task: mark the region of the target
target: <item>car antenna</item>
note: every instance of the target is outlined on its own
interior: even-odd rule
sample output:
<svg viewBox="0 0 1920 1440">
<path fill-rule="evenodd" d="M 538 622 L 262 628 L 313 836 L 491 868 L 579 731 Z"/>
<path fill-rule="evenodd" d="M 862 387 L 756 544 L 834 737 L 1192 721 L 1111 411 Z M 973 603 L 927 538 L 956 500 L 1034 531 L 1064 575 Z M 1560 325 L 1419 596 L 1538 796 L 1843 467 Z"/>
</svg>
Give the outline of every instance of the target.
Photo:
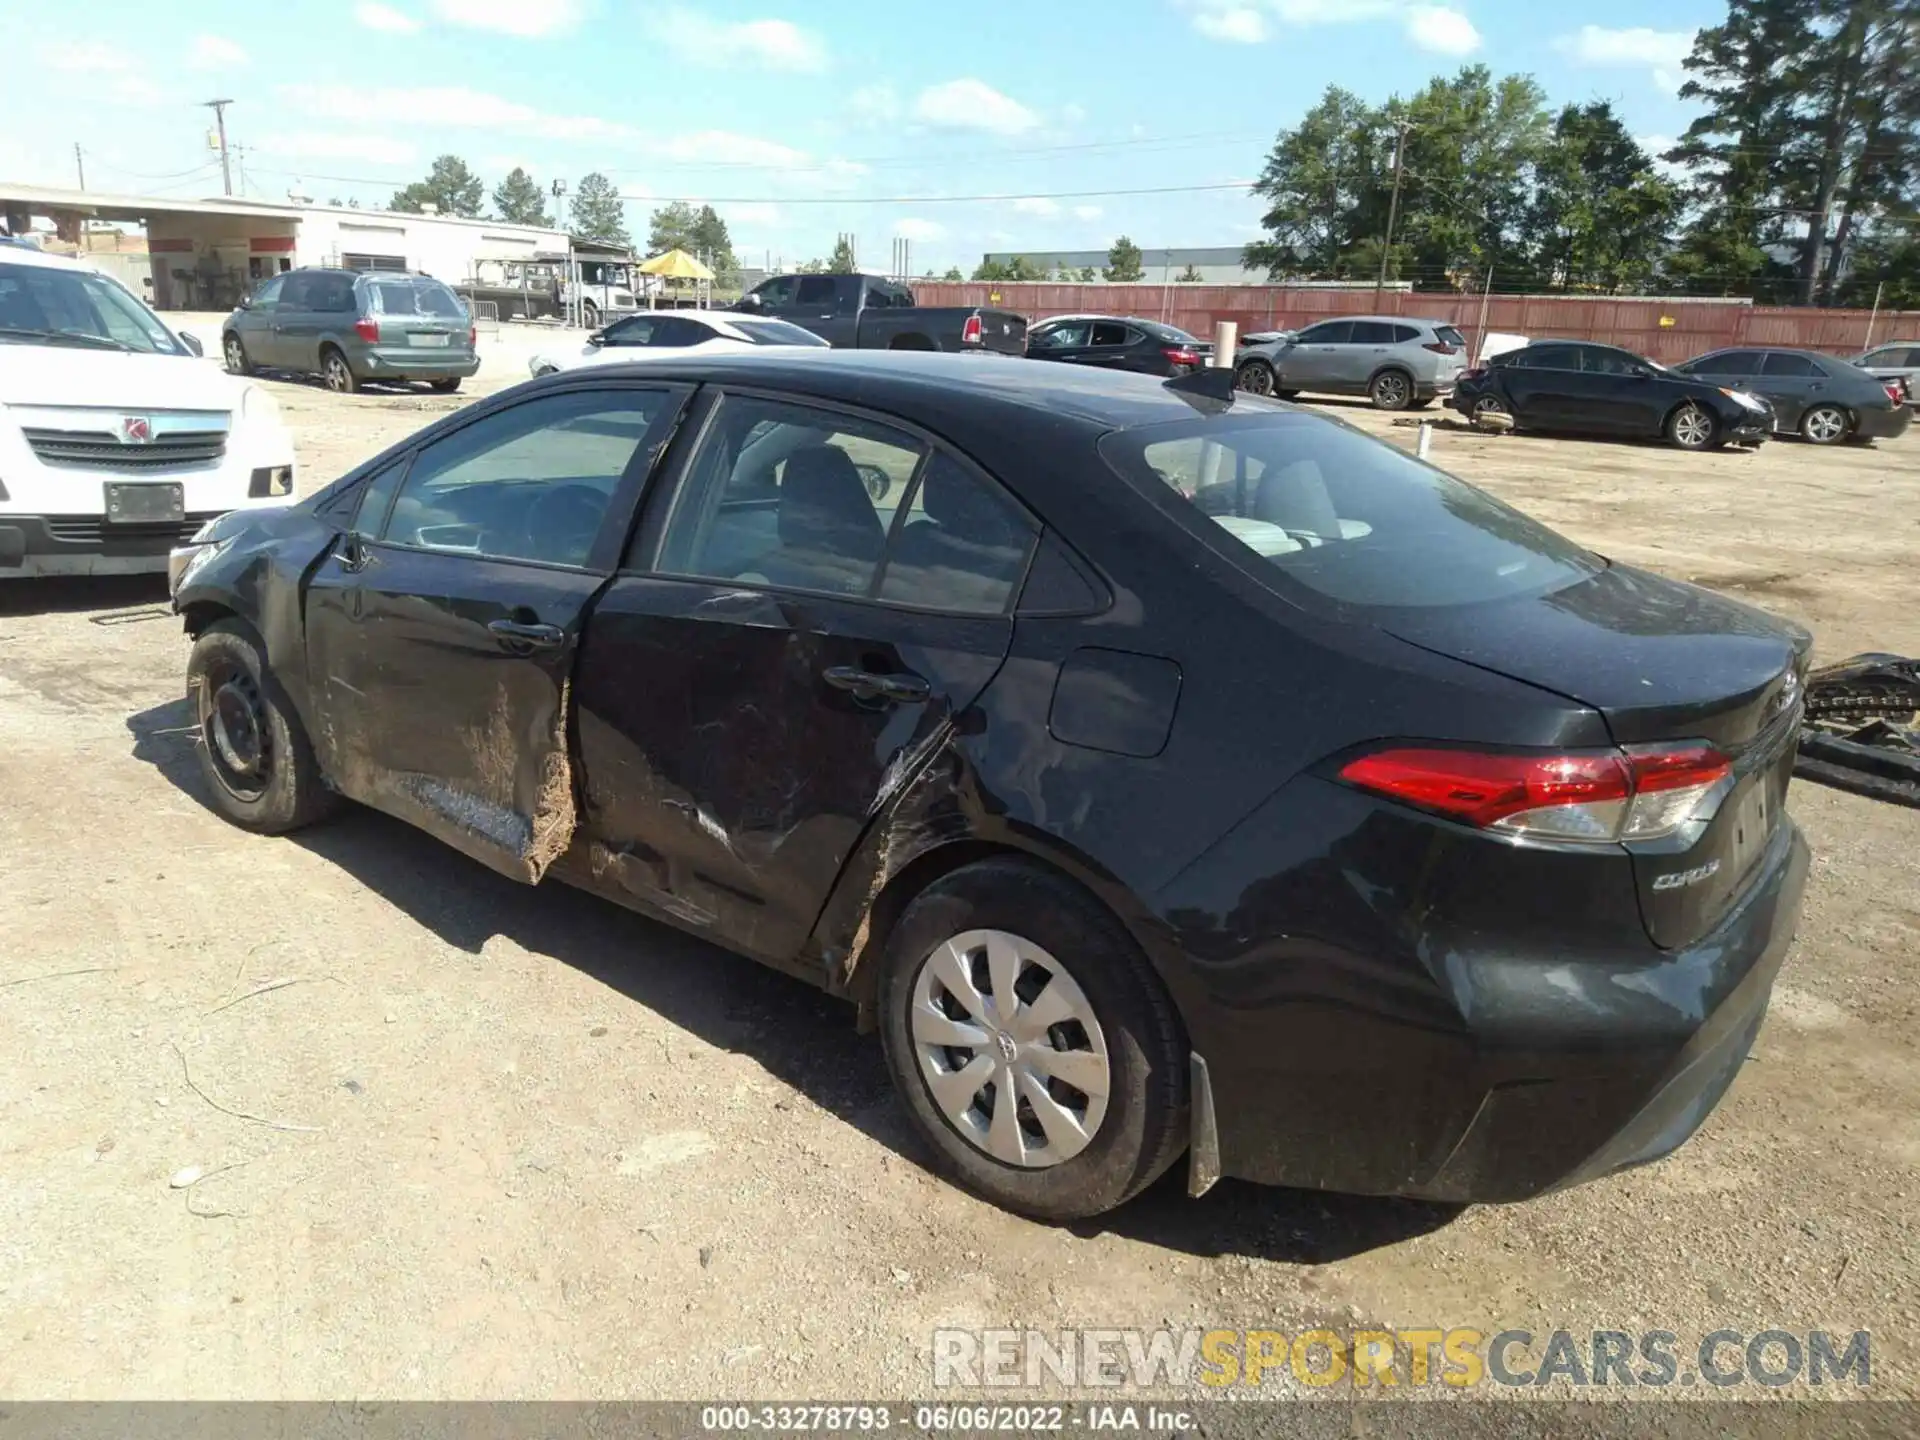
<svg viewBox="0 0 1920 1440">
<path fill-rule="evenodd" d="M 1203 367 L 1163 382 L 1165 388 L 1191 403 L 1201 402 L 1194 407 L 1213 414 L 1232 405 L 1237 392 L 1234 370 L 1226 367 Z"/>
</svg>

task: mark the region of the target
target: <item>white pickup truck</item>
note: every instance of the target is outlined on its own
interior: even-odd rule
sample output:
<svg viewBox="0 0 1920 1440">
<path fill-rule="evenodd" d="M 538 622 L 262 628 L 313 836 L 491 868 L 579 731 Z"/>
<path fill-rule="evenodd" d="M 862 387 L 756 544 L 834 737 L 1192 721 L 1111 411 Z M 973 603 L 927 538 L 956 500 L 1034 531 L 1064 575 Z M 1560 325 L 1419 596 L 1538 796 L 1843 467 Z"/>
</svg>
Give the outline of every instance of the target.
<svg viewBox="0 0 1920 1440">
<path fill-rule="evenodd" d="M 256 384 L 227 375 L 201 358 L 199 342 L 174 331 L 120 283 L 81 260 L 44 253 L 23 241 L 0 239 L 0 583 L 10 578 L 165 573 L 170 549 L 217 516 L 233 510 L 287 503 L 295 491 L 294 443 L 269 392 Z"/>
</svg>

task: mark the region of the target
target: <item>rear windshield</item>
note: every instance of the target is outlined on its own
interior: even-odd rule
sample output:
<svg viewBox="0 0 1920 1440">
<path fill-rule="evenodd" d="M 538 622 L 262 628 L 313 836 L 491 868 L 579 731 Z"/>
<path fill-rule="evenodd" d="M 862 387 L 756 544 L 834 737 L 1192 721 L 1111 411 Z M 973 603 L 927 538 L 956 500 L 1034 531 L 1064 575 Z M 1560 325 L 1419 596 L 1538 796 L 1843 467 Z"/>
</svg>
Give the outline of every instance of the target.
<svg viewBox="0 0 1920 1440">
<path fill-rule="evenodd" d="M 1299 597 L 1300 591 L 1343 606 L 1385 610 L 1468 605 L 1561 588 L 1598 572 L 1605 563 L 1484 492 L 1334 420 L 1296 413 L 1258 411 L 1222 419 L 1186 421 L 1110 433 L 1099 444 L 1107 464 L 1147 493 L 1167 498 L 1189 523 L 1200 525 L 1223 554 Z"/>
<path fill-rule="evenodd" d="M 371 281 L 367 284 L 375 313 L 388 316 L 420 316 L 451 319 L 465 318 L 466 313 L 459 298 L 445 285 L 435 280 L 415 278 Z"/>
<path fill-rule="evenodd" d="M 830 343 L 811 332 L 787 322 L 769 319 L 729 321 L 747 340 L 757 345 L 826 347 Z"/>
<path fill-rule="evenodd" d="M 1443 325 L 1436 327 L 1435 333 L 1438 340 L 1442 343 L 1465 349 L 1466 343 L 1464 335 L 1455 327 Z"/>
</svg>

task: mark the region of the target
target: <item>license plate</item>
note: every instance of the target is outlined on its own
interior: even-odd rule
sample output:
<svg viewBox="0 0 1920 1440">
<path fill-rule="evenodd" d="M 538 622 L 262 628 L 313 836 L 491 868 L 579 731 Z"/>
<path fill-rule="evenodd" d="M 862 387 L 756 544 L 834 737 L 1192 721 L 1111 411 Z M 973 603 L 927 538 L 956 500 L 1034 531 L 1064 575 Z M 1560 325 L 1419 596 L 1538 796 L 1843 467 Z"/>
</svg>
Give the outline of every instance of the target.
<svg viewBox="0 0 1920 1440">
<path fill-rule="evenodd" d="M 183 520 L 185 514 L 183 488 L 180 483 L 109 483 L 104 484 L 105 518 L 109 524 L 151 523 Z"/>
<path fill-rule="evenodd" d="M 451 341 L 451 336 L 443 334 L 411 333 L 409 337 L 409 344 L 418 347 L 447 347 Z"/>
</svg>

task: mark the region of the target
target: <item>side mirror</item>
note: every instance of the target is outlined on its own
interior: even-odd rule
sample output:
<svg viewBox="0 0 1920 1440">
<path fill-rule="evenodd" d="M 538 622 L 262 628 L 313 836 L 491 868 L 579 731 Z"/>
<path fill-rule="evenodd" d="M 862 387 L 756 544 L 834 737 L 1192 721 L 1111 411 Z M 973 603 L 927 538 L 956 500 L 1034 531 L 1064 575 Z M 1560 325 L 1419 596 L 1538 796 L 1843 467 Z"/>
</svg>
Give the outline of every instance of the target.
<svg viewBox="0 0 1920 1440">
<path fill-rule="evenodd" d="M 238 302 L 238 308 L 241 310 L 249 310 L 252 306 L 252 299 L 251 295 L 243 295 Z"/>
<path fill-rule="evenodd" d="M 180 332 L 178 337 L 184 346 L 196 357 L 204 357 L 204 349 L 201 341 L 193 334 L 186 332 Z"/>
<path fill-rule="evenodd" d="M 594 330 L 585 338 L 588 345 L 596 348 L 604 346 L 607 338 L 605 330 Z"/>
<path fill-rule="evenodd" d="M 756 311 L 762 309 L 764 305 L 762 297 L 757 294 L 750 293 L 741 296 L 736 303 L 736 309 L 743 311 Z"/>
</svg>

